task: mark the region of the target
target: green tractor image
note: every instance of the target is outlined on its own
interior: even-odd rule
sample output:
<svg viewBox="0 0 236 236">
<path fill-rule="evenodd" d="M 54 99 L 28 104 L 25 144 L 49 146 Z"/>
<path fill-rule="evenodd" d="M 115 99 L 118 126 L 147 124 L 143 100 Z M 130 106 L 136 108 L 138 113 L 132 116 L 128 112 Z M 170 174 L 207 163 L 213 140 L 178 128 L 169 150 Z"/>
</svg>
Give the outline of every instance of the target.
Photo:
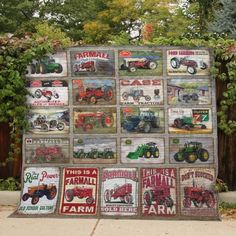
<svg viewBox="0 0 236 236">
<path fill-rule="evenodd" d="M 153 158 L 158 158 L 159 156 L 159 150 L 156 143 L 152 142 L 148 143 L 139 145 L 135 151 L 133 152 L 129 152 L 127 156 L 127 158 L 132 159 L 137 159 L 141 157 L 148 158 L 155 157 Z"/>
<path fill-rule="evenodd" d="M 199 123 L 195 124 L 194 122 L 194 118 L 192 117 L 188 117 L 184 116 L 181 118 L 177 118 L 175 119 L 173 124 L 172 127 L 180 129 L 190 130 L 194 128 L 201 129 L 205 129 L 207 128 L 206 125 Z"/>
<path fill-rule="evenodd" d="M 78 151 L 74 151 L 73 153 L 73 157 L 76 158 L 86 158 L 87 156 L 87 155 L 84 151 L 84 149 L 78 149 Z"/>
<path fill-rule="evenodd" d="M 202 148 L 202 143 L 198 142 L 188 142 L 184 144 L 184 147 L 179 149 L 179 150 L 174 156 L 175 161 L 180 162 L 186 161 L 188 163 L 193 163 L 198 159 L 203 162 L 204 162 L 208 161 L 209 157 L 209 153 L 206 149 Z"/>
<path fill-rule="evenodd" d="M 31 72 L 31 74 L 38 74 L 55 73 L 62 73 L 63 69 L 63 68 L 61 64 L 56 62 L 54 58 L 47 56 L 37 60 L 36 63 L 32 63 L 30 66 Z"/>
</svg>

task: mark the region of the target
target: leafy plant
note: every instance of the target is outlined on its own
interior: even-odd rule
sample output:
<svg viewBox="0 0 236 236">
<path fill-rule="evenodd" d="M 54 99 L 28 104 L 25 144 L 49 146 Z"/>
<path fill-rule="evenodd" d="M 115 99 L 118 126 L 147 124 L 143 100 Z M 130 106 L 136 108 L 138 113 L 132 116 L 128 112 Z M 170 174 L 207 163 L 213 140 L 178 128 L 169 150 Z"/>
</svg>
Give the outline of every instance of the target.
<svg viewBox="0 0 236 236">
<path fill-rule="evenodd" d="M 21 185 L 20 182 L 18 182 L 15 178 L 11 177 L 10 177 L 6 179 L 0 179 L 0 189 L 1 191 L 5 190 L 12 191 L 20 190 L 21 189 Z"/>
<path fill-rule="evenodd" d="M 228 191 L 228 187 L 226 183 L 222 180 L 218 178 L 217 177 L 215 187 L 215 191 L 220 192 L 227 192 Z"/>
</svg>

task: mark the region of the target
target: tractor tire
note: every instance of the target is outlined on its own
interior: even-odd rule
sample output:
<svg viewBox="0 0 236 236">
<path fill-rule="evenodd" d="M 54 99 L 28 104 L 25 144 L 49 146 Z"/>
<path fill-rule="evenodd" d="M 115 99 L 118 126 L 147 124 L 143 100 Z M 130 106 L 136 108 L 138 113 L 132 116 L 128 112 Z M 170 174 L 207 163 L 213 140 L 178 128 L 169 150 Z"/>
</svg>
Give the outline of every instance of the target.
<svg viewBox="0 0 236 236">
<path fill-rule="evenodd" d="M 189 66 L 187 68 L 187 72 L 192 75 L 196 74 L 197 71 L 195 67 Z"/>
<path fill-rule="evenodd" d="M 108 89 L 105 93 L 104 100 L 107 101 L 111 101 L 113 98 L 113 90 L 112 89 Z"/>
<path fill-rule="evenodd" d="M 45 123 L 43 124 L 41 124 L 41 128 L 40 129 L 45 132 L 48 132 L 49 130 L 49 126 Z"/>
<path fill-rule="evenodd" d="M 133 198 L 131 194 L 128 194 L 124 196 L 124 202 L 127 204 L 132 204 L 133 200 Z"/>
<path fill-rule="evenodd" d="M 144 157 L 148 159 L 150 159 L 152 155 L 152 152 L 150 150 L 146 150 L 144 153 Z"/>
<path fill-rule="evenodd" d="M 146 101 L 150 101 L 151 99 L 152 98 L 148 95 L 147 95 L 144 97 Z"/>
<path fill-rule="evenodd" d="M 36 205 L 39 201 L 39 196 L 35 195 L 34 196 L 33 194 L 32 199 L 31 201 L 32 205 Z"/>
<path fill-rule="evenodd" d="M 42 91 L 39 89 L 37 89 L 34 94 L 34 97 L 39 99 L 40 98 L 42 97 Z"/>
<path fill-rule="evenodd" d="M 192 96 L 192 100 L 194 101 L 198 101 L 199 97 L 197 93 L 193 93 Z"/>
<path fill-rule="evenodd" d="M 201 208 L 203 204 L 202 201 L 199 201 L 199 202 L 195 200 L 193 200 L 193 203 L 196 208 Z"/>
<path fill-rule="evenodd" d="M 182 119 L 178 118 L 174 120 L 174 126 L 179 129 L 181 129 L 183 125 L 183 123 Z"/>
<path fill-rule="evenodd" d="M 59 98 L 59 94 L 57 93 L 55 93 L 54 96 L 55 99 L 58 99 Z"/>
<path fill-rule="evenodd" d="M 36 74 L 40 74 L 40 64 L 38 63 L 36 63 Z"/>
<path fill-rule="evenodd" d="M 145 123 L 143 127 L 143 132 L 146 133 L 150 133 L 151 131 L 151 124 L 149 123 Z"/>
<path fill-rule="evenodd" d="M 209 152 L 205 149 L 200 149 L 199 151 L 198 149 L 197 155 L 200 161 L 205 162 L 209 160 Z"/>
<path fill-rule="evenodd" d="M 148 64 L 148 68 L 152 70 L 156 69 L 157 67 L 157 63 L 153 61 L 150 61 Z"/>
<path fill-rule="evenodd" d="M 88 100 L 90 104 L 96 104 L 97 103 L 97 99 L 96 96 L 91 96 Z"/>
<path fill-rule="evenodd" d="M 165 198 L 164 203 L 165 206 L 168 207 L 172 208 L 174 204 L 174 203 L 173 199 L 169 196 Z"/>
<path fill-rule="evenodd" d="M 89 204 L 89 205 L 94 203 L 94 198 L 93 197 L 89 197 L 86 199 L 86 203 Z"/>
<path fill-rule="evenodd" d="M 137 70 L 138 69 L 134 66 L 132 66 L 128 68 L 128 71 L 131 72 L 136 72 Z"/>
<path fill-rule="evenodd" d="M 58 66 L 55 70 L 54 68 L 54 72 L 60 74 L 58 73 L 62 73 L 63 69 L 62 65 L 60 64 L 58 64 Z"/>
<path fill-rule="evenodd" d="M 216 202 L 215 203 L 215 199 L 213 193 L 209 193 L 208 197 L 209 198 L 205 199 L 205 202 L 208 208 L 213 208 L 214 207 Z"/>
<path fill-rule="evenodd" d="M 184 208 L 190 208 L 191 206 L 191 199 L 189 197 L 185 197 L 183 200 L 183 204 Z"/>
<path fill-rule="evenodd" d="M 60 131 L 64 130 L 65 126 L 64 123 L 60 122 L 58 122 L 57 127 L 58 130 Z"/>
<path fill-rule="evenodd" d="M 197 159 L 198 158 L 196 153 L 192 152 L 193 153 L 186 153 L 186 156 L 185 161 L 188 163 L 194 163 Z"/>
<path fill-rule="evenodd" d="M 175 57 L 176 58 L 172 58 L 170 61 L 170 64 L 173 69 L 178 69 L 180 67 L 180 63 L 179 59 Z"/>
<path fill-rule="evenodd" d="M 201 129 L 206 129 L 207 128 L 206 125 L 201 125 Z"/>
<path fill-rule="evenodd" d="M 101 122 L 103 127 L 109 128 L 113 126 L 114 120 L 113 116 L 111 115 L 104 115 L 102 118 Z"/>
<path fill-rule="evenodd" d="M 31 64 L 30 66 L 31 74 L 35 74 L 36 72 L 36 68 L 35 64 Z"/>
<path fill-rule="evenodd" d="M 184 129 L 188 131 L 192 130 L 191 129 L 191 127 L 187 124 L 183 126 Z"/>
<path fill-rule="evenodd" d="M 57 193 L 57 188 L 55 187 L 51 187 L 53 188 L 49 190 L 49 192 L 46 196 L 48 200 L 51 200 L 55 198 Z"/>
<path fill-rule="evenodd" d="M 202 67 L 201 65 L 200 69 L 204 70 L 208 68 L 207 64 L 204 62 L 203 61 Z"/>
<path fill-rule="evenodd" d="M 152 156 L 155 158 L 159 158 L 159 149 L 157 148 L 153 151 Z"/>
<path fill-rule="evenodd" d="M 40 73 L 42 74 L 46 74 L 47 72 L 46 65 L 42 63 L 40 63 Z"/>
<path fill-rule="evenodd" d="M 146 190 L 148 191 L 145 191 L 143 197 L 143 201 L 146 206 L 151 206 L 152 202 L 152 197 L 153 199 L 152 192 L 150 190 Z"/>
<path fill-rule="evenodd" d="M 105 203 L 109 203 L 111 200 L 111 194 L 109 190 L 107 189 L 104 194 L 104 199 Z"/>
<path fill-rule="evenodd" d="M 113 159 L 114 157 L 114 153 L 113 152 L 109 152 L 105 154 L 105 159 Z"/>
<path fill-rule="evenodd" d="M 24 201 L 27 201 L 29 199 L 30 195 L 27 193 L 25 193 L 22 197 L 23 202 Z"/>
<path fill-rule="evenodd" d="M 73 190 L 71 189 L 67 189 L 65 193 L 65 198 L 67 202 L 72 202 L 74 198 Z"/>
<path fill-rule="evenodd" d="M 185 160 L 184 155 L 179 152 L 174 154 L 174 158 L 176 162 L 183 162 Z"/>
<path fill-rule="evenodd" d="M 128 100 L 128 93 L 126 92 L 125 91 L 122 95 L 123 100 Z"/>
</svg>

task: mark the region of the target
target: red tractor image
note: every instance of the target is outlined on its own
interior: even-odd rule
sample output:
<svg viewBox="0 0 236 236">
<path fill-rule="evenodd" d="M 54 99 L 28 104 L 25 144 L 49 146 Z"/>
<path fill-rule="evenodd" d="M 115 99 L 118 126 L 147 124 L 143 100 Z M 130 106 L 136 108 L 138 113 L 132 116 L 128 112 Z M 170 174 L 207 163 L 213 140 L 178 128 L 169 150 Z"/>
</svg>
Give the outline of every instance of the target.
<svg viewBox="0 0 236 236">
<path fill-rule="evenodd" d="M 93 190 L 92 188 L 77 187 L 77 185 L 75 188 L 71 189 L 67 189 L 65 193 L 65 198 L 67 202 L 72 202 L 75 196 L 79 198 L 80 199 L 86 198 L 86 203 L 88 204 L 92 204 L 94 203 Z"/>
<path fill-rule="evenodd" d="M 123 63 L 120 67 L 120 70 L 128 70 L 130 72 L 134 72 L 138 70 L 136 69 L 149 69 L 153 70 L 157 68 L 157 64 L 156 60 L 160 58 L 158 57 L 150 56 L 148 57 L 141 57 L 125 58 L 123 59 Z"/>
<path fill-rule="evenodd" d="M 213 191 L 204 189 L 201 187 L 194 186 L 192 187 L 184 187 L 184 194 L 183 205 L 185 208 L 189 208 L 191 207 L 191 203 L 193 203 L 194 206 L 198 208 L 202 207 L 205 203 L 208 208 L 212 208 L 215 206 L 216 202 L 215 200 Z"/>
<path fill-rule="evenodd" d="M 82 112 L 84 113 L 80 113 L 77 115 L 77 119 L 75 119 L 75 128 L 81 128 L 85 131 L 91 130 L 95 127 L 99 127 L 108 128 L 112 127 L 114 122 L 113 115 L 111 114 L 107 114 L 103 112 Z"/>
<path fill-rule="evenodd" d="M 48 146 L 50 147 L 43 146 L 37 147 L 33 153 L 32 157 L 32 161 L 41 162 L 49 162 L 55 160 L 59 160 L 64 158 L 64 155 L 60 146 L 54 145 L 56 146 Z"/>
<path fill-rule="evenodd" d="M 170 191 L 170 187 L 166 186 L 158 186 L 153 189 L 147 190 L 144 192 L 143 199 L 144 204 L 148 206 L 151 206 L 154 201 L 155 201 L 157 205 L 163 205 L 167 207 L 173 207 L 174 203 L 173 199 L 171 197 Z"/>
<path fill-rule="evenodd" d="M 197 72 L 197 68 L 201 68 L 199 69 L 203 70 L 207 69 L 208 66 L 207 65 L 204 61 L 203 63 L 203 59 L 199 59 L 190 57 L 186 56 L 188 57 L 179 58 L 175 57 L 170 60 L 170 64 L 173 69 L 177 69 L 181 66 L 186 66 L 187 68 L 187 72 L 190 74 L 196 74 Z"/>
<path fill-rule="evenodd" d="M 34 98 L 40 99 L 42 96 L 46 98 L 48 102 L 49 101 L 53 98 L 51 97 L 54 97 L 56 99 L 60 98 L 59 97 L 58 93 L 55 91 L 51 91 L 46 88 L 42 89 L 44 90 L 38 89 L 36 90 L 32 96 Z"/>
<path fill-rule="evenodd" d="M 132 184 L 128 183 L 121 186 L 117 185 L 115 185 L 114 189 L 106 189 L 104 193 L 104 199 L 106 203 L 112 202 L 111 201 L 112 197 L 114 200 L 119 198 L 120 202 L 123 202 L 127 204 L 131 204 L 133 203 L 132 188 Z"/>
<path fill-rule="evenodd" d="M 111 86 L 106 86 L 105 84 L 105 86 L 97 88 L 86 88 L 86 90 L 80 91 L 79 92 L 77 96 L 76 95 L 76 100 L 79 101 L 85 101 L 91 104 L 96 104 L 99 99 L 103 99 L 106 101 L 111 101 L 113 98 L 113 90 Z"/>
<path fill-rule="evenodd" d="M 80 72 L 95 72 L 96 70 L 95 65 L 95 61 L 85 61 L 87 62 L 75 63 L 73 66 L 73 70 L 75 73 Z"/>
<path fill-rule="evenodd" d="M 38 203 L 39 199 L 43 197 L 44 195 L 46 196 L 48 200 L 50 200 L 54 199 L 57 193 L 57 189 L 55 185 L 53 184 L 48 184 L 50 185 L 45 184 L 41 184 L 43 185 L 35 186 L 28 187 L 28 192 L 24 194 L 23 193 L 22 199 L 23 201 L 27 201 L 30 197 L 32 198 L 31 203 L 34 205 Z"/>
</svg>

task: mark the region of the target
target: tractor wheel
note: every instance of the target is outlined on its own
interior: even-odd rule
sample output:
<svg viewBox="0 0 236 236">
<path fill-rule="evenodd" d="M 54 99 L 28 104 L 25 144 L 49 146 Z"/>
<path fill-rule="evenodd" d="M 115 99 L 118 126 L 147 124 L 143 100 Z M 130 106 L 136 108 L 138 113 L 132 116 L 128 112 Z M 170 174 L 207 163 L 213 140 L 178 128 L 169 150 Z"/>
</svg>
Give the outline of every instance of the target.
<svg viewBox="0 0 236 236">
<path fill-rule="evenodd" d="M 114 153 L 113 152 L 109 152 L 105 154 L 105 159 L 113 159 L 114 157 Z"/>
<path fill-rule="evenodd" d="M 188 131 L 192 130 L 191 129 L 191 127 L 190 126 L 186 124 L 186 126 L 185 124 L 183 128 Z"/>
<path fill-rule="evenodd" d="M 144 97 L 146 101 L 150 101 L 151 99 L 152 98 L 148 95 L 147 95 Z"/>
<path fill-rule="evenodd" d="M 150 133 L 151 131 L 151 124 L 149 123 L 145 123 L 143 129 L 144 133 Z"/>
<path fill-rule="evenodd" d="M 58 99 L 59 98 L 59 94 L 57 93 L 55 93 L 54 96 L 55 99 Z"/>
<path fill-rule="evenodd" d="M 58 67 L 54 69 L 54 72 L 57 73 L 62 73 L 63 69 L 62 65 L 60 64 L 58 64 Z"/>
<path fill-rule="evenodd" d="M 44 123 L 44 124 L 41 125 L 41 130 L 45 132 L 48 132 L 49 130 L 49 126 L 48 125 Z"/>
<path fill-rule="evenodd" d="M 192 100 L 194 101 L 198 101 L 199 97 L 197 93 L 193 93 L 192 96 Z"/>
<path fill-rule="evenodd" d="M 208 161 L 209 157 L 209 152 L 205 149 L 200 149 L 199 151 L 198 149 L 197 155 L 200 160 L 200 161 L 204 162 Z"/>
<path fill-rule="evenodd" d="M 183 206 L 186 208 L 190 208 L 191 206 L 191 201 L 189 197 L 185 198 L 184 198 L 183 202 Z"/>
<path fill-rule="evenodd" d="M 136 72 L 137 68 L 133 66 L 132 66 L 128 68 L 129 72 Z"/>
<path fill-rule="evenodd" d="M 187 70 L 188 73 L 193 75 L 196 74 L 197 71 L 195 67 L 189 66 L 188 65 Z"/>
<path fill-rule="evenodd" d="M 104 194 L 104 199 L 106 204 L 107 203 L 111 201 L 111 195 L 109 190 L 107 189 Z"/>
<path fill-rule="evenodd" d="M 132 204 L 133 198 L 131 194 L 128 194 L 124 196 L 124 202 L 127 204 Z"/>
<path fill-rule="evenodd" d="M 201 208 L 203 204 L 202 201 L 199 201 L 199 202 L 195 200 L 194 199 L 193 203 L 196 208 Z"/>
<path fill-rule="evenodd" d="M 42 97 L 42 91 L 39 89 L 37 89 L 34 94 L 35 97 L 39 99 L 40 98 Z"/>
<path fill-rule="evenodd" d="M 154 158 L 158 158 L 159 156 L 159 149 L 157 147 L 152 154 Z"/>
<path fill-rule="evenodd" d="M 201 129 L 206 129 L 207 128 L 206 125 L 201 125 Z"/>
<path fill-rule="evenodd" d="M 48 194 L 46 196 L 48 200 L 50 200 L 54 199 L 57 193 L 57 188 L 56 187 L 52 187 L 52 189 L 50 189 Z"/>
<path fill-rule="evenodd" d="M 126 70 L 127 69 L 125 65 L 123 64 L 121 64 L 120 69 L 121 70 Z"/>
<path fill-rule="evenodd" d="M 86 199 L 86 203 L 89 204 L 93 204 L 94 202 L 94 198 L 93 197 L 89 197 Z"/>
<path fill-rule="evenodd" d="M 57 129 L 60 131 L 64 130 L 65 127 L 64 123 L 60 122 L 57 124 Z"/>
<path fill-rule="evenodd" d="M 45 158 L 46 163 L 47 162 L 51 162 L 52 158 L 51 155 L 46 155 Z"/>
<path fill-rule="evenodd" d="M 96 104 L 97 103 L 97 99 L 96 96 L 91 96 L 88 100 L 90 104 Z"/>
<path fill-rule="evenodd" d="M 177 69 L 180 67 L 180 62 L 178 58 L 173 58 L 170 60 L 170 64 L 172 68 Z"/>
<path fill-rule="evenodd" d="M 40 64 L 38 63 L 36 63 L 36 74 L 39 74 L 40 72 Z"/>
<path fill-rule="evenodd" d="M 152 194 L 150 190 L 146 190 L 148 191 L 145 191 L 143 197 L 143 201 L 146 206 L 151 206 L 152 202 Z"/>
<path fill-rule="evenodd" d="M 41 63 L 40 66 L 40 73 L 42 74 L 46 74 L 47 73 L 46 66 L 45 64 Z"/>
<path fill-rule="evenodd" d="M 33 194 L 32 199 L 31 201 L 32 205 L 36 205 L 39 201 L 39 196 L 35 195 L 34 196 Z"/>
<path fill-rule="evenodd" d="M 35 64 L 31 64 L 30 66 L 31 72 L 31 74 L 35 74 L 36 72 L 36 68 Z"/>
<path fill-rule="evenodd" d="M 174 126 L 179 129 L 181 129 L 183 125 L 182 119 L 178 118 L 174 120 Z"/>
<path fill-rule="evenodd" d="M 208 68 L 207 64 L 204 62 L 203 61 L 202 67 L 201 65 L 200 69 L 204 70 Z"/>
<path fill-rule="evenodd" d="M 113 90 L 112 89 L 108 89 L 105 94 L 104 100 L 105 99 L 107 101 L 111 101 L 113 98 Z"/>
<path fill-rule="evenodd" d="M 67 189 L 65 193 L 65 198 L 67 202 L 72 202 L 74 198 L 73 190 L 71 189 Z"/>
<path fill-rule="evenodd" d="M 177 153 L 175 153 L 174 157 L 175 161 L 180 162 L 184 161 L 185 157 L 184 159 L 184 155 L 183 155 L 179 152 Z"/>
<path fill-rule="evenodd" d="M 128 93 L 126 92 L 125 91 L 122 95 L 123 100 L 127 100 L 128 98 Z"/>
<path fill-rule="evenodd" d="M 108 128 L 112 127 L 112 126 L 114 122 L 114 120 L 112 116 L 110 115 L 104 115 L 101 122 L 102 122 L 102 126 Z"/>
<path fill-rule="evenodd" d="M 27 201 L 29 199 L 30 195 L 27 193 L 25 193 L 22 197 L 23 202 L 24 201 Z"/>
<path fill-rule="evenodd" d="M 215 199 L 213 193 L 209 193 L 209 194 L 206 198 L 208 199 L 205 199 L 206 204 L 208 208 L 213 208 L 215 205 Z"/>
<path fill-rule="evenodd" d="M 145 150 L 144 157 L 148 159 L 151 158 L 152 154 L 150 150 L 147 150 L 146 152 Z"/>
<path fill-rule="evenodd" d="M 148 68 L 153 70 L 157 68 L 157 63 L 153 61 L 152 61 L 148 63 Z"/>
<path fill-rule="evenodd" d="M 193 153 L 186 153 L 186 158 L 185 159 L 187 163 L 194 163 L 197 159 L 198 158 L 196 153 L 192 152 Z"/>
<path fill-rule="evenodd" d="M 174 204 L 174 203 L 173 199 L 169 196 L 165 198 L 164 204 L 167 208 L 168 207 L 172 208 Z"/>
</svg>

